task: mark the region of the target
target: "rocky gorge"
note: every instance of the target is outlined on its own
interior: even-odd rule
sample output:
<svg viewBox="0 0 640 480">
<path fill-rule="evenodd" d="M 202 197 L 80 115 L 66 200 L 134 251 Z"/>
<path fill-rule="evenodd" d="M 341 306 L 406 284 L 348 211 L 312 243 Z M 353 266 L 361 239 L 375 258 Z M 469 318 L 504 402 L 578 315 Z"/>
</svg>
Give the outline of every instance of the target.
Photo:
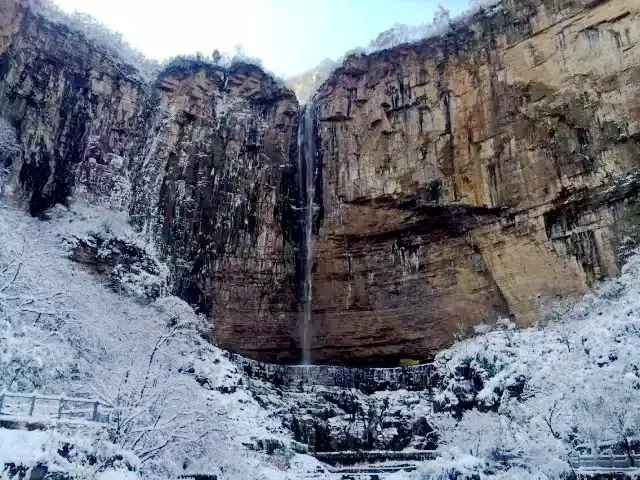
<svg viewBox="0 0 640 480">
<path fill-rule="evenodd" d="M 522 326 L 532 323 L 546 300 L 583 293 L 600 279 L 616 275 L 638 237 L 638 160 L 640 156 L 640 58 L 639 5 L 630 0 L 506 0 L 450 23 L 444 34 L 366 55 L 350 55 L 318 89 L 303 111 L 293 92 L 258 66 L 240 61 L 224 66 L 205 59 L 175 60 L 150 77 L 76 31 L 43 16 L 24 0 L 0 0 L 0 114 L 16 131 L 20 149 L 1 159 L 10 172 L 8 192 L 36 217 L 56 204 L 78 199 L 127 211 L 136 227 L 157 246 L 169 268 L 168 288 L 212 318 L 213 339 L 222 347 L 260 361 L 295 364 L 302 359 L 305 329 L 313 364 L 396 366 L 402 361 L 424 362 L 479 324 L 509 315 Z M 308 303 L 308 329 L 300 318 Z"/>
</svg>

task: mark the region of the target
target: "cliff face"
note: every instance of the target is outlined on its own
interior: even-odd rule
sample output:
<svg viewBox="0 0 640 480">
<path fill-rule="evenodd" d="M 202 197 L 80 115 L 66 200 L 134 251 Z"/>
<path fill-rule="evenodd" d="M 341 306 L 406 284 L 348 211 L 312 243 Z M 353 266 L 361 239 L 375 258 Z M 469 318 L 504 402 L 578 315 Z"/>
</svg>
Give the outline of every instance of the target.
<svg viewBox="0 0 640 480">
<path fill-rule="evenodd" d="M 425 358 L 479 322 L 508 312 L 524 325 L 535 319 L 540 298 L 581 293 L 603 276 L 616 274 L 638 224 L 637 174 L 640 157 L 640 8 L 636 1 L 514 0 L 453 25 L 448 35 L 362 57 L 350 57 L 320 89 L 315 99 L 319 130 L 324 215 L 317 240 L 317 258 L 314 276 L 314 358 L 321 361 L 394 363 L 401 358 Z"/>
<path fill-rule="evenodd" d="M 638 236 L 640 133 L 640 6 L 630 0 L 511 0 L 455 24 L 447 35 L 365 56 L 351 57 L 322 85 L 308 111 L 310 121 L 296 144 L 298 105 L 294 94 L 255 66 L 238 64 L 226 69 L 203 61 L 176 62 L 149 81 L 77 32 L 33 14 L 22 0 L 0 0 L 0 115 L 16 128 L 22 151 L 10 153 L 12 178 L 7 189 L 35 215 L 73 196 L 127 211 L 167 257 L 174 291 L 212 315 L 216 340 L 224 347 L 261 360 L 295 362 L 301 356 L 300 310 L 303 263 L 303 213 L 307 205 L 300 177 L 310 166 L 297 161 L 315 158 L 313 236 L 312 361 L 321 363 L 392 364 L 403 358 L 426 359 L 474 325 L 510 313 L 523 325 L 535 320 L 539 305 L 549 297 L 581 293 L 602 277 L 614 275 Z"/>
<path fill-rule="evenodd" d="M 297 301 L 295 296 L 297 239 L 295 173 L 289 159 L 295 152 L 295 136 L 298 106 L 293 93 L 283 89 L 256 67 L 242 64 L 224 75 L 215 69 L 192 76 L 179 71 L 169 71 L 157 82 L 155 108 L 147 122 L 147 127 L 159 133 L 148 137 L 136 166 L 138 180 L 133 182 L 132 212 L 144 220 L 144 229 L 151 228 L 170 264 L 175 278 L 173 282 L 182 297 L 213 314 L 215 338 L 223 346 L 251 355 L 260 350 L 266 353 L 297 348 L 296 322 Z M 269 332 L 269 342 L 264 342 L 261 336 L 266 324 Z"/>
<path fill-rule="evenodd" d="M 297 226 L 291 220 L 296 197 L 294 171 L 289 161 L 296 144 L 291 141 L 296 129 L 298 104 L 293 93 L 255 66 L 240 63 L 224 68 L 200 61 L 177 62 L 159 73 L 155 81 L 145 81 L 135 68 L 121 62 L 77 32 L 36 15 L 21 2 L 0 0 L 0 115 L 16 128 L 23 152 L 12 156 L 11 192 L 36 216 L 51 206 L 74 197 L 128 211 L 134 222 L 158 244 L 171 268 L 173 290 L 215 316 L 215 332 L 219 343 L 249 354 L 260 340 L 262 322 L 271 326 L 268 348 L 278 349 L 277 330 L 281 325 L 285 348 L 295 348 L 292 337 L 297 306 L 295 295 Z"/>
<path fill-rule="evenodd" d="M 114 159 L 123 159 L 133 149 L 146 87 L 137 79 L 133 68 L 118 64 L 85 41 L 80 35 L 62 26 L 44 21 L 29 10 L 18 10 L 19 5 L 13 5 L 18 14 L 14 17 L 17 23 L 9 26 L 5 31 L 13 33 L 0 55 L 0 114 L 17 128 L 24 155 L 15 159 L 14 172 L 16 176 L 14 182 L 22 186 L 24 200 L 32 214 L 38 214 L 51 205 L 64 202 L 70 194 L 73 184 L 81 184 L 92 193 L 111 193 L 116 174 L 123 165 Z M 87 176 L 89 164 L 92 178 Z"/>
</svg>

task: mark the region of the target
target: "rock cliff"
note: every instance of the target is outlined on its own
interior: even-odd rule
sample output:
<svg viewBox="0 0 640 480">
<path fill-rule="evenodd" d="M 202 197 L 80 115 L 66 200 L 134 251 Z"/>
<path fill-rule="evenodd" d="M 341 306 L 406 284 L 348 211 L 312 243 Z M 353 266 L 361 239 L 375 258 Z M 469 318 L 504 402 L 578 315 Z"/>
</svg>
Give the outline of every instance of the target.
<svg viewBox="0 0 640 480">
<path fill-rule="evenodd" d="M 477 323 L 510 313 L 523 325 L 535 319 L 541 298 L 581 293 L 601 277 L 615 274 L 638 225 L 637 173 L 640 159 L 640 4 L 627 0 L 592 2 L 574 0 L 510 0 L 452 24 L 448 34 L 366 56 L 348 58 L 319 90 L 314 101 L 319 125 L 323 218 L 319 218 L 314 279 L 314 357 L 317 361 L 395 363 L 401 358 L 425 359 Z"/>
<path fill-rule="evenodd" d="M 35 215 L 72 197 L 121 209 L 157 244 L 169 266 L 171 289 L 212 316 L 216 340 L 224 347 L 254 358 L 274 362 L 297 362 L 301 356 L 300 310 L 306 251 L 312 251 L 312 360 L 319 363 L 396 364 L 402 359 L 425 360 L 476 324 L 510 314 L 523 325 L 531 322 L 547 298 L 581 293 L 600 278 L 614 275 L 637 238 L 640 139 L 640 5 L 631 0 L 508 0 L 451 24 L 446 34 L 364 56 L 350 56 L 322 85 L 308 107 L 309 125 L 298 136 L 298 102 L 292 92 L 255 66 L 238 62 L 226 68 L 201 59 L 177 61 L 153 75 L 153 81 L 79 32 L 32 12 L 25 0 L 0 0 L 0 117 L 16 129 L 20 148 L 0 158 L 12 172 L 8 190 Z M 307 236 L 300 223 L 308 201 L 301 196 L 313 191 L 313 245 L 300 245 Z M 302 188 L 300 177 L 313 167 L 314 189 Z M 302 157 L 315 165 L 297 164 Z"/>
<path fill-rule="evenodd" d="M 295 174 L 289 159 L 294 156 L 298 105 L 293 93 L 255 65 L 236 62 L 224 68 L 199 59 L 174 61 L 148 81 L 141 73 L 77 31 L 34 12 L 24 1 L 0 0 L 0 115 L 16 129 L 22 150 L 11 155 L 11 191 L 36 216 L 57 203 L 66 203 L 71 197 L 128 211 L 134 223 L 156 243 L 170 267 L 172 289 L 216 318 L 215 333 L 221 345 L 251 352 L 252 342 L 268 350 L 282 347 L 275 338 L 281 328 L 285 349 L 297 349 L 291 333 L 296 329 L 297 303 L 295 296 L 297 224 L 291 221 L 297 200 Z M 269 342 L 260 341 L 262 325 L 269 325 Z"/>
</svg>

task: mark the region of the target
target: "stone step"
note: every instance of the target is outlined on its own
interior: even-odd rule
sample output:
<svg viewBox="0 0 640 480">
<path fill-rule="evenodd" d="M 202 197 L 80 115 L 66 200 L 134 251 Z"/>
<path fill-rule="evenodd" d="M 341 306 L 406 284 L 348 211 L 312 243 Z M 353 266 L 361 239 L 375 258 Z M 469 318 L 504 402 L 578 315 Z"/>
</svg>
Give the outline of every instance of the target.
<svg viewBox="0 0 640 480">
<path fill-rule="evenodd" d="M 413 463 L 406 463 L 402 464 L 378 464 L 348 467 L 328 468 L 328 472 L 336 474 L 357 474 L 364 475 L 388 473 L 394 473 L 402 470 L 407 471 L 415 471 L 417 468 L 417 464 Z"/>
<path fill-rule="evenodd" d="M 370 466 L 392 462 L 416 462 L 436 459 L 438 455 L 436 451 L 432 450 L 394 451 L 372 450 L 370 451 L 353 451 L 331 452 L 317 452 L 313 453 L 316 459 L 333 467 L 344 467 L 351 466 L 358 467 L 362 465 Z"/>
<path fill-rule="evenodd" d="M 414 471 L 418 466 L 414 465 L 410 467 L 406 466 L 403 468 L 392 468 L 382 469 L 378 467 L 374 468 L 367 468 L 367 466 L 362 466 L 362 468 L 352 468 L 329 470 L 325 472 L 311 472 L 304 476 L 304 480 L 320 479 L 327 480 L 383 480 L 392 474 L 402 470 L 409 472 L 409 471 Z"/>
</svg>

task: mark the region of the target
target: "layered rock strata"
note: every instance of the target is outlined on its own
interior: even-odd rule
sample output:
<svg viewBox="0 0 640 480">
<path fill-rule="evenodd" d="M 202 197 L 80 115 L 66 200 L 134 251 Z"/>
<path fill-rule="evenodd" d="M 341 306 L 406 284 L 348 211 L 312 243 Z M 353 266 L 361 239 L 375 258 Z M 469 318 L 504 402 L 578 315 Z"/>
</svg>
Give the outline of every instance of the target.
<svg viewBox="0 0 640 480">
<path fill-rule="evenodd" d="M 323 216 L 318 232 L 314 287 L 314 358 L 323 362 L 394 364 L 401 358 L 425 359 L 479 322 L 509 314 L 525 326 L 536 319 L 540 303 L 551 297 L 579 294 L 601 278 L 616 274 L 625 251 L 638 235 L 637 173 L 640 157 L 640 4 L 630 1 L 529 0 L 504 2 L 451 25 L 446 35 L 360 57 L 350 57 L 320 89 L 315 98 L 322 163 Z"/>
<path fill-rule="evenodd" d="M 16 129 L 22 151 L 14 153 L 8 165 L 13 173 L 9 190 L 36 216 L 57 203 L 67 203 L 71 197 L 128 211 L 134 223 L 158 246 L 171 270 L 171 284 L 174 291 L 215 318 L 215 336 L 222 346 L 258 355 L 256 345 L 267 351 L 298 349 L 296 284 L 297 218 L 295 210 L 298 200 L 294 166 L 298 104 L 293 93 L 253 64 L 235 63 L 227 68 L 199 59 L 177 60 L 149 78 L 70 27 L 37 15 L 24 1 L 0 0 L 0 115 Z"/>
<path fill-rule="evenodd" d="M 301 357 L 300 310 L 302 251 L 315 252 L 312 271 L 311 359 L 316 363 L 395 365 L 402 359 L 426 359 L 477 324 L 508 314 L 525 326 L 536 319 L 540 305 L 550 298 L 581 293 L 600 278 L 614 275 L 638 237 L 638 168 L 640 156 L 640 5 L 630 0 L 508 0 L 452 24 L 447 34 L 365 56 L 351 56 L 325 82 L 308 108 L 315 125 L 303 135 L 318 147 L 307 155 L 315 164 L 297 167 L 298 104 L 292 92 L 255 66 L 239 63 L 227 68 L 200 59 L 174 63 L 149 78 L 76 31 L 35 14 L 24 0 L 0 0 L 0 115 L 17 131 L 20 147 L 0 159 L 13 175 L 3 192 L 12 192 L 35 216 L 74 197 L 128 211 L 139 229 L 146 231 L 168 262 L 172 289 L 212 317 L 216 341 L 226 348 L 268 362 L 297 362 Z M 302 248 L 301 212 L 309 199 L 301 199 L 299 170 L 314 170 L 313 243 Z"/>
</svg>

